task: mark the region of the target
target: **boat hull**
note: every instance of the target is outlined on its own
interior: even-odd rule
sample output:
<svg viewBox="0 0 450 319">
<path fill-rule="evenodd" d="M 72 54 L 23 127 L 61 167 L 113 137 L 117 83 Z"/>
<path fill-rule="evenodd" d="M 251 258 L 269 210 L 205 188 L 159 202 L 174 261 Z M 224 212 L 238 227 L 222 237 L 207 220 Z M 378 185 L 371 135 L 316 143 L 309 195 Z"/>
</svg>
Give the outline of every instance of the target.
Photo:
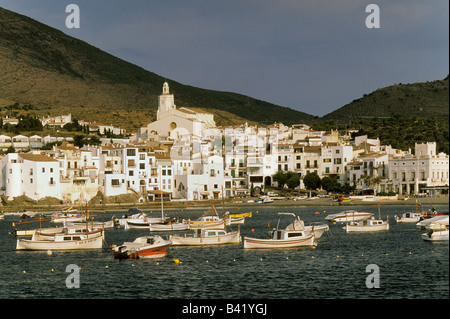
<svg viewBox="0 0 450 319">
<path fill-rule="evenodd" d="M 189 227 L 191 230 L 202 229 L 225 229 L 225 223 L 223 220 L 221 221 L 206 222 L 196 221 L 191 221 Z"/>
<path fill-rule="evenodd" d="M 442 230 L 440 231 L 430 231 L 421 235 L 422 239 L 426 241 L 449 241 L 449 230 Z"/>
<path fill-rule="evenodd" d="M 189 226 L 190 227 L 188 223 L 173 223 L 171 224 L 150 224 L 149 227 L 150 231 L 172 231 L 189 230 Z"/>
<path fill-rule="evenodd" d="M 335 214 L 327 216 L 325 219 L 332 222 L 346 222 L 361 221 L 366 220 L 373 216 L 373 214 L 371 213 L 367 213 L 357 212 L 355 213 L 349 213 Z"/>
<path fill-rule="evenodd" d="M 103 244 L 103 239 L 101 235 L 78 240 L 58 241 L 29 240 L 25 239 L 17 239 L 16 250 L 72 250 L 95 249 L 101 249 Z"/>
<path fill-rule="evenodd" d="M 256 238 L 244 237 L 244 249 L 271 249 L 286 248 L 290 248 L 306 246 L 314 246 L 314 240 L 315 236 L 312 234 L 307 235 L 300 238 L 296 238 L 280 240 L 272 239 L 262 239 Z"/>
<path fill-rule="evenodd" d="M 173 245 L 186 246 L 199 246 L 210 245 L 233 244 L 237 244 L 241 242 L 241 237 L 239 232 L 235 233 L 230 233 L 226 235 L 222 236 L 208 237 L 192 237 L 176 236 L 174 235 L 170 237 Z"/>
<path fill-rule="evenodd" d="M 348 224 L 350 225 L 346 225 L 346 232 L 369 232 L 382 231 L 389 230 L 389 224 L 373 225 L 366 225 L 362 226 L 358 225 L 352 225 Z"/>
<path fill-rule="evenodd" d="M 149 236 L 151 237 L 143 237 L 137 238 L 135 242 L 126 242 L 122 245 L 112 249 L 113 253 L 115 259 L 142 259 L 159 258 L 167 256 L 166 250 L 171 244 L 171 242 L 163 239 L 159 236 Z M 145 242 L 149 239 L 146 238 L 150 238 L 151 242 Z"/>
</svg>

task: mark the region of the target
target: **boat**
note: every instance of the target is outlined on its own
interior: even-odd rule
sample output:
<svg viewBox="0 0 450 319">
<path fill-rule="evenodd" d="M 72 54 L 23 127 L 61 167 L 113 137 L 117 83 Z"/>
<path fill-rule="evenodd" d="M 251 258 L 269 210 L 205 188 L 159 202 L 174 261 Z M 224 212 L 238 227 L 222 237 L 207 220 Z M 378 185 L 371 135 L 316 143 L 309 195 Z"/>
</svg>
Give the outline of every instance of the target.
<svg viewBox="0 0 450 319">
<path fill-rule="evenodd" d="M 241 242 L 240 230 L 239 227 L 237 232 L 227 232 L 222 229 L 198 229 L 194 230 L 192 235 L 188 236 L 186 233 L 184 236 L 176 235 L 172 235 L 168 238 L 172 243 L 172 245 L 191 246 L 217 245 L 226 244 L 237 244 Z"/>
<path fill-rule="evenodd" d="M 398 224 L 399 223 L 416 223 L 424 219 L 425 217 L 426 212 L 425 211 L 419 212 L 419 205 L 417 199 L 416 201 L 416 211 L 414 212 L 407 212 L 402 214 L 402 216 L 395 215 L 394 217 Z"/>
<path fill-rule="evenodd" d="M 119 225 L 124 227 L 125 229 L 138 228 L 149 228 L 150 224 L 164 223 L 168 219 L 161 217 L 155 217 L 151 218 L 145 213 L 141 210 L 136 208 L 131 208 L 122 218 L 118 220 Z"/>
<path fill-rule="evenodd" d="M 325 217 L 326 220 L 333 222 L 345 222 L 358 221 L 365 220 L 370 218 L 374 215 L 373 214 L 368 212 L 360 212 L 353 210 L 349 210 L 334 214 L 331 214 Z"/>
<path fill-rule="evenodd" d="M 378 211 L 379 217 L 380 218 L 376 219 L 372 216 L 370 219 L 357 221 L 353 221 L 349 223 L 347 223 L 345 227 L 347 233 L 348 232 L 369 232 L 382 231 L 389 230 L 389 222 L 388 215 L 386 220 L 385 221 L 381 219 L 381 215 L 380 204 L 378 201 Z"/>
<path fill-rule="evenodd" d="M 288 248 L 306 246 L 311 246 L 315 245 L 315 240 L 314 232 L 309 232 L 305 230 L 289 229 L 279 229 L 280 220 L 282 216 L 286 215 L 296 217 L 296 215 L 292 213 L 278 213 L 278 217 L 279 217 L 276 229 L 272 231 L 268 239 L 253 238 L 245 236 L 244 239 L 244 249 L 261 249 L 284 248 Z"/>
<path fill-rule="evenodd" d="M 380 231 L 389 230 L 389 223 L 387 219 L 386 221 L 379 219 L 375 219 L 373 216 L 371 219 L 354 222 L 350 222 L 345 226 L 346 232 L 369 232 Z"/>
<path fill-rule="evenodd" d="M 69 212 L 56 212 L 58 213 L 54 213 L 51 217 L 51 222 L 54 223 L 76 222 L 81 222 L 85 220 L 86 219 L 86 215 L 75 212 L 67 213 Z"/>
<path fill-rule="evenodd" d="M 317 239 L 321 238 L 324 232 L 329 230 L 329 226 L 327 224 L 317 223 L 305 226 L 303 220 L 301 220 L 299 216 L 295 216 L 295 218 L 293 222 L 286 227 L 286 230 L 304 230 L 308 233 L 313 233 L 315 237 L 315 239 Z"/>
<path fill-rule="evenodd" d="M 419 229 L 433 229 L 435 230 L 444 228 L 449 225 L 449 216 L 447 215 L 437 215 L 437 216 L 427 219 L 425 219 L 417 223 L 416 226 Z"/>
<path fill-rule="evenodd" d="M 225 225 L 226 221 L 224 218 L 220 218 L 214 206 L 213 201 L 212 203 L 211 210 L 211 214 L 206 214 L 196 220 L 191 220 L 190 223 L 190 227 L 188 227 L 192 230 L 201 229 L 225 229 Z"/>
<path fill-rule="evenodd" d="M 449 229 L 437 230 L 430 229 L 428 232 L 422 234 L 421 237 L 423 240 L 428 241 L 449 241 Z"/>
<path fill-rule="evenodd" d="M 113 254 L 115 259 L 134 259 L 159 258 L 167 256 L 166 250 L 171 244 L 171 242 L 164 239 L 160 236 L 156 235 L 154 236 L 145 236 L 136 238 L 133 242 L 124 242 L 122 245 L 112 248 Z"/>
<path fill-rule="evenodd" d="M 395 215 L 394 217 L 398 224 L 399 223 L 416 223 L 423 219 L 423 217 L 422 213 L 412 212 L 405 212 L 407 213 L 403 213 L 402 216 Z"/>
<path fill-rule="evenodd" d="M 112 219 L 106 222 L 102 222 L 98 221 L 94 222 L 88 222 L 88 225 L 93 228 L 96 229 L 110 229 L 114 228 L 114 220 Z M 76 226 L 82 226 L 87 224 L 85 223 L 67 222 L 66 221 L 65 226 L 69 227 Z"/>
<path fill-rule="evenodd" d="M 48 237 L 46 240 L 40 240 L 36 237 L 42 235 L 37 233 L 39 231 L 35 229 L 32 239 L 17 238 L 16 250 L 71 250 L 94 249 L 101 249 L 103 244 L 103 231 L 97 231 L 94 233 L 86 232 L 88 233 L 74 233 L 70 234 L 64 233 L 58 233 Z"/>
<path fill-rule="evenodd" d="M 189 230 L 190 225 L 188 220 L 183 219 L 181 222 L 177 220 L 170 220 L 164 223 L 158 224 L 150 224 L 149 227 L 150 231 L 174 231 Z"/>
</svg>

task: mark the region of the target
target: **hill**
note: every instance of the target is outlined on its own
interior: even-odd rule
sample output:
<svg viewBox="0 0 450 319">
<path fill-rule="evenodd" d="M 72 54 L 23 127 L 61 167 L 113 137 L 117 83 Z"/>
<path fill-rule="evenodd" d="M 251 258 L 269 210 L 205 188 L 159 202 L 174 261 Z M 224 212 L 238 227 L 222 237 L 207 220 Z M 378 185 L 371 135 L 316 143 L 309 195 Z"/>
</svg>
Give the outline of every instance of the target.
<svg viewBox="0 0 450 319">
<path fill-rule="evenodd" d="M 202 108 L 215 114 L 216 124 L 227 125 L 239 124 L 244 122 L 270 124 L 276 121 L 288 124 L 304 122 L 314 117 L 308 114 L 239 94 L 197 88 L 168 79 L 113 56 L 87 43 L 69 36 L 60 31 L 25 16 L 0 8 L 0 106 L 7 106 L 15 103 L 31 105 L 35 115 L 56 115 L 71 112 L 76 118 L 120 125 L 129 129 L 135 129 L 156 119 L 157 97 L 161 93 L 163 81 L 167 80 L 175 97 L 175 103 L 179 106 Z"/>
<path fill-rule="evenodd" d="M 379 89 L 358 99 L 353 100 L 352 102 L 324 116 L 324 120 L 339 119 L 344 120 L 371 117 L 392 117 L 397 114 L 409 117 L 426 118 L 448 118 L 449 114 L 449 80 L 448 76 L 444 79 L 431 82 L 416 83 L 410 84 L 398 84 Z"/>
</svg>

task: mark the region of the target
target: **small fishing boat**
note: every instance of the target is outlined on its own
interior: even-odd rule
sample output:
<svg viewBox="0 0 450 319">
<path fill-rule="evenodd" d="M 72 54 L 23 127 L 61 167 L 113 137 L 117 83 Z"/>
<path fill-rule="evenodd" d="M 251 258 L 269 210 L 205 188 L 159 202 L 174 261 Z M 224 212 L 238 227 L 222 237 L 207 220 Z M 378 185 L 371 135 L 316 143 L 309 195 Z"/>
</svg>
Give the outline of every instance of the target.
<svg viewBox="0 0 450 319">
<path fill-rule="evenodd" d="M 231 244 L 237 244 L 241 242 L 240 229 L 236 232 L 227 232 L 221 229 L 195 229 L 193 234 L 189 236 L 185 234 L 184 236 L 175 235 L 171 235 L 169 238 L 173 245 L 194 246 L 212 245 Z"/>
<path fill-rule="evenodd" d="M 71 213 L 61 212 L 56 212 L 58 213 L 54 213 L 51 217 L 51 222 L 54 223 L 76 222 L 81 222 L 85 220 L 86 219 L 86 215 L 77 213 L 75 212 Z"/>
<path fill-rule="evenodd" d="M 167 220 L 166 219 L 161 217 L 150 217 L 145 213 L 143 211 L 139 210 L 139 212 L 130 216 L 125 216 L 124 218 L 120 219 L 119 220 L 119 225 L 124 227 L 126 229 L 139 228 L 143 229 L 144 228 L 149 228 L 150 224 L 156 224 L 163 223 Z"/>
<path fill-rule="evenodd" d="M 286 227 L 286 230 L 304 230 L 308 233 L 313 233 L 315 237 L 315 239 L 320 239 L 324 232 L 329 230 L 329 226 L 327 224 L 317 223 L 305 226 L 304 221 L 299 218 L 301 217 L 293 215 L 295 216 L 295 217 L 293 222 Z"/>
<path fill-rule="evenodd" d="M 45 240 L 38 240 L 34 234 L 31 240 L 18 237 L 17 241 L 16 250 L 71 250 L 94 249 L 98 249 L 102 248 L 103 242 L 103 231 L 97 231 L 94 233 L 72 233 L 74 234 L 58 233 L 50 236 Z M 38 232 L 36 229 L 34 233 Z"/>
<path fill-rule="evenodd" d="M 196 220 L 190 221 L 190 225 L 189 228 L 193 230 L 198 229 L 224 229 L 225 227 L 225 220 L 217 216 L 205 215 L 207 216 L 203 216 Z"/>
<path fill-rule="evenodd" d="M 244 249 L 263 249 L 282 248 L 286 248 L 306 246 L 311 246 L 315 245 L 315 240 L 314 232 L 303 230 L 299 230 L 295 229 L 295 226 L 289 227 L 293 224 L 287 227 L 290 229 L 279 229 L 280 220 L 282 216 L 286 215 L 296 217 L 296 215 L 292 213 L 278 213 L 279 218 L 276 229 L 275 229 L 269 234 L 270 238 L 267 239 L 253 238 L 245 236 L 244 239 Z"/>
<path fill-rule="evenodd" d="M 422 239 L 426 241 L 449 241 L 449 229 L 440 230 L 436 230 L 430 229 L 427 233 L 423 233 L 421 236 Z"/>
<path fill-rule="evenodd" d="M 371 219 L 357 221 L 353 221 L 349 223 L 347 223 L 345 227 L 347 233 L 348 232 L 372 232 L 389 230 L 389 222 L 388 215 L 386 220 L 385 221 L 381 219 L 381 211 L 380 202 L 378 202 L 378 213 L 379 217 L 380 218 L 376 219 L 373 217 L 369 218 Z"/>
<path fill-rule="evenodd" d="M 327 215 L 325 219 L 331 222 L 345 222 L 358 221 L 365 220 L 370 218 L 374 215 L 373 214 L 368 212 L 360 212 L 353 210 L 349 210 L 338 213 Z"/>
<path fill-rule="evenodd" d="M 158 224 L 150 224 L 149 227 L 150 231 L 174 231 L 189 230 L 190 224 L 189 225 L 189 220 L 184 220 L 184 218 L 181 222 L 176 220 L 170 220 L 164 223 Z"/>
<path fill-rule="evenodd" d="M 355 222 L 351 222 L 345 226 L 346 232 L 369 232 L 380 231 L 389 230 L 389 224 L 388 220 L 385 221 L 380 219 L 376 219 L 372 217 L 372 219 Z"/>
<path fill-rule="evenodd" d="M 423 219 L 423 217 L 422 213 L 410 212 L 405 212 L 407 213 L 403 213 L 402 216 L 395 215 L 394 217 L 398 224 L 399 223 L 416 223 Z"/>
<path fill-rule="evenodd" d="M 115 259 L 132 259 L 159 258 L 167 256 L 167 248 L 171 245 L 171 241 L 167 241 L 160 236 L 156 235 L 154 236 L 145 236 L 136 238 L 133 242 L 125 242 L 121 245 L 117 246 L 112 249 L 113 253 Z"/>
</svg>

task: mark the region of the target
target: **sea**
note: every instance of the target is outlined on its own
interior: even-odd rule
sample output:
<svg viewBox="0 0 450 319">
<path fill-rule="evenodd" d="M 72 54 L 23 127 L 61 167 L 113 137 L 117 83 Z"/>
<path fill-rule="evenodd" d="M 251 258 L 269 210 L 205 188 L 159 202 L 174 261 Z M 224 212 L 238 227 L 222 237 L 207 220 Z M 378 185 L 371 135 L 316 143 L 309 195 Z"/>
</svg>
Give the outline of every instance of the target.
<svg viewBox="0 0 450 319">
<path fill-rule="evenodd" d="M 398 224 L 393 216 L 416 210 L 415 206 L 391 205 L 380 207 L 381 217 L 390 221 L 390 230 L 372 233 L 346 233 L 341 223 L 329 224 L 330 230 L 317 240 L 317 246 L 285 249 L 244 250 L 243 243 L 208 247 L 169 247 L 167 256 L 159 259 L 135 260 L 115 260 L 110 247 L 151 233 L 146 229 L 129 229 L 117 228 L 106 231 L 105 248 L 96 250 L 74 251 L 15 251 L 16 238 L 9 234 L 13 224 L 20 221 L 20 216 L 6 216 L 0 223 L 0 299 L 171 299 L 194 300 L 217 299 L 236 300 L 285 299 L 449 299 L 449 242 L 427 242 L 421 239 L 422 230 L 418 230 L 415 224 Z M 240 230 L 243 236 L 266 238 L 269 231 L 277 226 L 278 212 L 291 212 L 301 217 L 306 223 L 327 223 L 325 216 L 348 209 L 371 212 L 378 218 L 378 206 L 362 205 L 347 207 L 284 207 L 266 206 L 246 208 L 241 206 L 236 212 L 252 212 L 252 217 L 246 219 Z M 189 209 L 164 210 L 169 217 L 192 218 L 208 213 L 207 209 Z M 121 218 L 125 211 L 107 211 L 100 219 Z M 449 205 L 435 205 L 437 212 L 449 212 Z M 280 226 L 287 226 L 292 220 L 285 216 L 281 219 Z M 160 210 L 144 210 L 151 216 L 160 216 Z M 77 268 L 77 286 L 75 282 L 73 266 Z M 432 205 L 422 208 L 431 211 Z M 170 233 L 157 233 L 166 237 Z M 228 229 L 238 229 L 234 224 Z M 217 208 L 218 213 L 222 214 L 223 210 Z"/>
</svg>

